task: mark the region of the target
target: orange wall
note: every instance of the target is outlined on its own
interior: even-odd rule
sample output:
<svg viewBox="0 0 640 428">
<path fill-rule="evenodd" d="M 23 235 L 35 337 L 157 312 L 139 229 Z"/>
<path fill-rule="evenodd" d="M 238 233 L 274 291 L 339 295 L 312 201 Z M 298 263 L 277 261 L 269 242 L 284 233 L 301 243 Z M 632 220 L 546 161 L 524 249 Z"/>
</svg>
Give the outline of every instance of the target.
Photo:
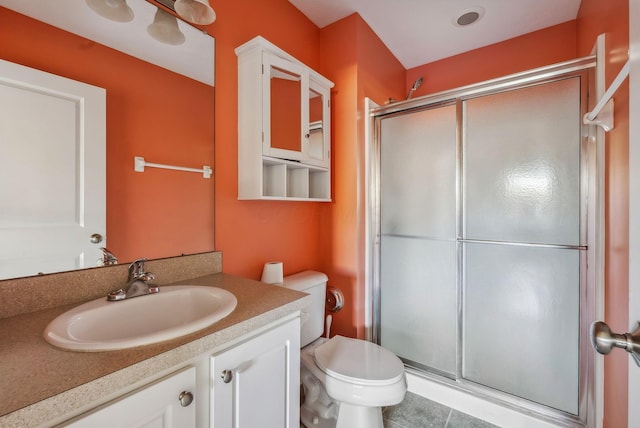
<svg viewBox="0 0 640 428">
<path fill-rule="evenodd" d="M 614 332 L 629 331 L 628 309 L 629 235 L 629 196 L 629 166 L 628 161 L 629 139 L 629 87 L 627 79 L 614 96 L 615 106 L 614 118 L 615 128 L 606 135 L 605 152 L 606 161 L 605 184 L 605 320 Z M 629 40 L 629 4 L 627 0 L 612 0 L 605 2 L 594 0 L 583 0 L 578 17 L 578 54 L 582 56 L 590 53 L 598 34 L 606 33 L 606 81 L 609 86 L 628 58 Z M 627 354 L 623 352 L 613 352 L 604 359 L 605 367 L 604 428 L 624 428 L 632 425 L 627 422 L 628 408 L 627 403 L 628 391 Z"/>
<path fill-rule="evenodd" d="M 0 7 L 0 58 L 5 60 L 46 71 L 107 89 L 107 247 L 125 262 L 141 257 L 160 257 L 213 250 L 213 180 L 206 180 L 195 174 L 149 169 L 143 173 L 133 172 L 133 156 L 142 156 L 151 162 L 200 167 L 205 164 L 213 165 L 213 138 L 214 88 L 142 61 L 88 40 L 60 30 Z"/>
<path fill-rule="evenodd" d="M 414 92 L 414 97 L 463 86 L 576 58 L 576 20 L 564 23 L 488 46 L 487 46 L 407 70 L 406 85 L 407 92 L 418 77 L 423 77 L 423 84 Z"/>
<path fill-rule="evenodd" d="M 286 0 L 243 0 L 231 1 L 211 0 L 210 3 L 218 17 L 209 29 L 216 39 L 216 113 L 215 117 L 216 149 L 216 181 L 215 185 L 216 223 L 215 231 L 216 249 L 223 252 L 223 268 L 225 272 L 259 279 L 265 262 L 274 260 L 283 261 L 285 275 L 308 269 L 320 269 L 321 203 L 311 202 L 237 201 L 237 91 L 238 83 L 237 60 L 234 49 L 254 37 L 260 35 L 314 69 L 319 70 L 319 29 Z"/>
<path fill-rule="evenodd" d="M 321 47 L 322 53 L 321 72 L 337 85 L 332 94 L 333 146 L 333 188 L 334 202 L 322 209 L 322 269 L 328 273 L 331 284 L 341 289 L 345 296 L 345 309 L 333 315 L 332 333 L 355 337 L 365 337 L 364 327 L 365 207 L 365 171 L 364 130 L 366 115 L 364 109 L 364 98 L 368 97 L 382 105 L 388 98 L 399 98 L 404 90 L 404 69 L 362 19 L 354 14 L 323 29 L 321 33 Z"/>
</svg>

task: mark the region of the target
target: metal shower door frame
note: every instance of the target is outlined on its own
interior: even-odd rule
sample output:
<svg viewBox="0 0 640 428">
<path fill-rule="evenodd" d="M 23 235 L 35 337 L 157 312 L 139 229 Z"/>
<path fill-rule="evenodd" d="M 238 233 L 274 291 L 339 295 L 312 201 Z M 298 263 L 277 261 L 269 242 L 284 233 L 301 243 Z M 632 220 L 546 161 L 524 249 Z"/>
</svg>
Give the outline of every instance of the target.
<svg viewBox="0 0 640 428">
<path fill-rule="evenodd" d="M 597 274 L 593 269 L 587 272 L 586 265 L 594 259 L 582 251 L 580 261 L 580 324 L 579 413 L 575 416 L 462 379 L 462 357 L 460 352 L 462 344 L 462 246 L 464 241 L 461 236 L 463 217 L 461 202 L 463 195 L 461 175 L 463 134 L 462 104 L 465 100 L 579 76 L 581 88 L 581 106 L 582 114 L 588 109 L 587 93 L 590 89 L 590 72 L 596 65 L 595 55 L 528 71 L 481 83 L 370 109 L 371 147 L 368 147 L 370 163 L 368 167 L 368 223 L 367 227 L 368 281 L 370 327 L 367 331 L 367 339 L 380 344 L 381 316 L 381 230 L 380 203 L 381 119 L 454 103 L 457 107 L 456 212 L 457 260 L 456 276 L 457 290 L 457 326 L 456 379 L 451 379 L 438 374 L 408 369 L 416 374 L 480 396 L 490 401 L 520 409 L 560 423 L 576 426 L 590 425 L 594 418 L 595 355 L 591 352 L 587 336 L 590 324 L 594 317 L 597 297 Z M 600 229 L 593 224 L 597 220 L 593 206 L 597 202 L 596 189 L 598 181 L 595 177 L 602 172 L 597 170 L 595 139 L 592 127 L 582 126 L 581 131 L 581 204 L 580 249 L 584 249 L 600 241 L 595 235 Z"/>
</svg>

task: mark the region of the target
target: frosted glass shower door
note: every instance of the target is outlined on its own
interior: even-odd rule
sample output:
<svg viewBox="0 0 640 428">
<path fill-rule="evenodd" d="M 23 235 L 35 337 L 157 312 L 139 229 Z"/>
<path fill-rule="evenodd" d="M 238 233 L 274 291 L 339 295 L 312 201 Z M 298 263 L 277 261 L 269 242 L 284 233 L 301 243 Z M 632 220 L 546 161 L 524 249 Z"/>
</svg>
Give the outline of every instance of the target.
<svg viewBox="0 0 640 428">
<path fill-rule="evenodd" d="M 457 315 L 456 254 L 456 109 L 455 104 L 383 118 L 380 122 L 380 232 L 380 343 L 413 365 L 428 367 L 449 377 L 454 377 L 456 372 Z"/>
<path fill-rule="evenodd" d="M 581 265 L 585 250 L 582 233 L 581 148 L 580 77 L 552 82 L 463 101 L 463 206 L 462 378 L 576 415 L 579 409 Z"/>
</svg>

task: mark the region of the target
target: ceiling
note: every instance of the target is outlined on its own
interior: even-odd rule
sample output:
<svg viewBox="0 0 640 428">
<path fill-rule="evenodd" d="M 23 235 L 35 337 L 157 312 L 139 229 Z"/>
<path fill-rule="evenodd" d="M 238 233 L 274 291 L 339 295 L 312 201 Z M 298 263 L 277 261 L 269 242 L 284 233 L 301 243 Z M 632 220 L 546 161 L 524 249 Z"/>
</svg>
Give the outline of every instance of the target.
<svg viewBox="0 0 640 428">
<path fill-rule="evenodd" d="M 498 42 L 544 28 L 575 19 L 580 5 L 580 0 L 288 0 L 320 28 L 324 27 L 356 12 L 361 16 L 402 64 L 407 69 Z M 475 23 L 465 26 L 456 25 L 456 19 L 465 12 L 476 12 L 481 16 Z"/>
</svg>

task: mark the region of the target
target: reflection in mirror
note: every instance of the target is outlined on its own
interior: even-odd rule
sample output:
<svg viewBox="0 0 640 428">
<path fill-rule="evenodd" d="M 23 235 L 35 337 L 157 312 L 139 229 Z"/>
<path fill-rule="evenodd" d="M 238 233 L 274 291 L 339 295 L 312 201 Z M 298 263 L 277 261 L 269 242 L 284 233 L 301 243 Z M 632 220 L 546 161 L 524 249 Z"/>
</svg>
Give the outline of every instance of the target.
<svg viewBox="0 0 640 428">
<path fill-rule="evenodd" d="M 97 256 L 85 257 L 86 266 L 95 266 L 101 257 L 99 247 L 106 247 L 124 264 L 141 257 L 155 258 L 203 252 L 214 250 L 214 180 L 186 172 L 150 169 L 142 173 L 134 172 L 134 156 L 141 156 L 150 162 L 200 168 L 204 165 L 213 165 L 214 137 L 213 38 L 180 21 L 180 29 L 186 36 L 185 44 L 176 46 L 160 43 L 149 36 L 146 29 L 153 21 L 155 6 L 148 20 L 138 22 L 140 4 L 149 5 L 145 0 L 127 0 L 135 15 L 134 21 L 121 23 L 108 20 L 94 13 L 82 0 L 60 0 L 45 2 L 38 0 L 0 0 L 0 26 L 4 37 L 12 43 L 0 43 L 0 59 L 105 89 L 106 101 L 106 233 L 102 242 L 95 244 Z M 198 57 L 192 61 L 183 59 L 184 72 L 150 64 L 151 59 L 142 59 L 118 51 L 89 39 L 41 22 L 47 17 L 40 16 L 52 4 L 55 10 L 50 16 L 83 22 L 86 27 L 108 29 L 106 33 L 119 34 L 130 30 L 147 41 L 130 38 L 128 44 L 149 52 L 155 49 L 158 60 L 180 58 L 191 38 L 205 39 L 206 44 L 189 54 Z M 54 252 L 66 237 L 39 245 L 51 244 Z M 54 271 L 33 265 L 33 273 Z M 25 15 L 32 12 L 39 16 L 35 20 Z M 72 6 L 65 9 L 61 5 L 70 1 Z M 84 239 L 90 239 L 92 232 L 88 230 Z"/>
<path fill-rule="evenodd" d="M 147 27 L 147 32 L 155 39 L 163 43 L 171 45 L 182 45 L 185 41 L 185 35 L 180 31 L 176 17 L 160 8 L 155 11 L 154 22 Z"/>
<path fill-rule="evenodd" d="M 147 30 L 148 26 L 152 24 L 158 7 L 155 2 L 143 0 L 130 0 L 126 3 L 133 13 L 133 20 L 126 22 L 117 22 L 100 15 L 84 1 L 72 0 L 43 1 L 39 0 L 0 0 L 0 5 L 12 10 L 120 51 L 213 86 L 214 82 L 214 41 L 212 37 L 182 21 L 178 23 L 180 31 L 185 35 L 185 42 L 178 47 L 170 47 L 151 37 Z M 95 0 L 89 3 L 105 2 L 109 4 L 110 0 Z M 162 0 L 163 4 L 167 1 L 171 4 L 172 0 Z"/>
<path fill-rule="evenodd" d="M 302 87 L 302 77 L 298 74 L 273 66 L 271 68 L 270 91 L 271 136 L 270 139 L 272 148 L 287 150 L 298 152 L 302 152 L 302 124 L 300 120 L 302 103 L 301 99 Z"/>
<path fill-rule="evenodd" d="M 310 159 L 324 160 L 323 147 L 324 149 L 323 124 L 323 99 L 322 94 L 310 88 L 309 95 L 309 143 L 308 151 Z"/>
<path fill-rule="evenodd" d="M 41 271 L 64 270 L 85 266 L 85 257 L 97 258 L 106 227 L 105 184 L 105 136 L 106 98 L 104 89 L 8 62 L 0 60 L 0 183 L 5 183 L 0 188 L 0 277 L 23 276 Z"/>
</svg>

